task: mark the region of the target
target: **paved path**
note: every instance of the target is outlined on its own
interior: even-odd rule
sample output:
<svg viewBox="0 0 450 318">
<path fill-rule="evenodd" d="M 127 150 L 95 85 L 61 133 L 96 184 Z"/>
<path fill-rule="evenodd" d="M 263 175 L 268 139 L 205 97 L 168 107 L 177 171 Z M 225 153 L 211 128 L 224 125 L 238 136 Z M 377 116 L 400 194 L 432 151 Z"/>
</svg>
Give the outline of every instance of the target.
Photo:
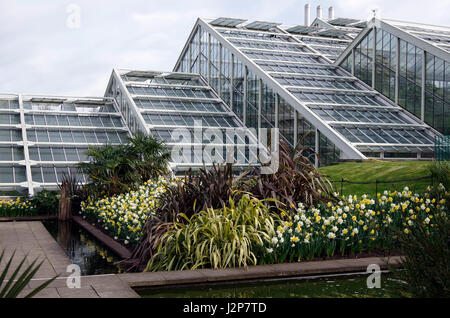
<svg viewBox="0 0 450 318">
<path fill-rule="evenodd" d="M 41 267 L 27 287 L 21 294 L 23 296 L 27 294 L 34 288 L 38 286 L 48 279 L 60 274 L 62 275 L 34 297 L 67 298 L 75 298 L 79 297 L 83 298 L 122 297 L 139 297 L 129 286 L 126 282 L 123 281 L 116 275 L 81 276 L 81 288 L 77 289 L 69 289 L 66 284 L 67 276 L 71 274 L 66 272 L 67 266 L 72 263 L 63 250 L 45 228 L 41 222 L 0 222 L 0 251 L 5 250 L 5 255 L 4 259 L 0 265 L 0 271 L 3 269 L 7 261 L 14 250 L 16 251 L 14 260 L 12 264 L 12 268 L 18 265 L 24 256 L 28 254 L 27 260 L 24 265 L 30 264 L 36 258 L 44 261 Z M 10 274 L 14 271 L 10 269 Z"/>
</svg>

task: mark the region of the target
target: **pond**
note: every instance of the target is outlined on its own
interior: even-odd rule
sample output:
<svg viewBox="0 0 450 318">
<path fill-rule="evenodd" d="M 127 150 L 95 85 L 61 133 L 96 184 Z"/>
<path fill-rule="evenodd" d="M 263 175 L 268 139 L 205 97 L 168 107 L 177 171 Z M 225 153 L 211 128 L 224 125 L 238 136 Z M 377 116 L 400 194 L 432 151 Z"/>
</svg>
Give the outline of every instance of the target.
<svg viewBox="0 0 450 318">
<path fill-rule="evenodd" d="M 367 274 L 303 279 L 298 278 L 250 283 L 238 283 L 191 287 L 180 287 L 168 289 L 159 289 L 137 290 L 141 297 L 148 298 L 255 298 L 315 298 L 346 297 L 390 298 L 407 297 L 408 295 L 403 291 L 404 283 L 396 278 L 392 273 L 382 273 L 381 278 L 381 284 L 380 288 L 369 289 L 366 284 Z"/>
<path fill-rule="evenodd" d="M 121 272 L 118 266 L 113 263 L 121 260 L 105 246 L 89 233 L 77 225 L 74 221 L 69 221 L 47 220 L 42 222 L 45 227 L 63 249 L 73 263 L 79 265 L 81 270 L 81 275 L 95 275 L 117 273 Z"/>
</svg>

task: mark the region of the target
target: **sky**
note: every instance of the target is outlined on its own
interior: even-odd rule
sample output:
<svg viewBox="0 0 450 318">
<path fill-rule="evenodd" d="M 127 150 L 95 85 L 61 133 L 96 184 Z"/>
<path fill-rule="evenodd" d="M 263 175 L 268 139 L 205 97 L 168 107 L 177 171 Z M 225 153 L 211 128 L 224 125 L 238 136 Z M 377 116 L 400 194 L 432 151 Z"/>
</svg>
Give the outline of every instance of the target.
<svg viewBox="0 0 450 318">
<path fill-rule="evenodd" d="M 450 26 L 450 0 L 338 0 L 334 1 L 258 0 L 166 0 L 162 1 L 146 0 L 57 0 L 0 0 L 0 93 L 42 94 L 77 96 L 103 96 L 113 67 L 143 70 L 172 71 L 180 53 L 198 17 L 231 17 L 282 23 L 288 25 L 304 24 L 303 8 L 306 3 L 311 4 L 311 21 L 315 16 L 315 7 L 321 4 L 325 18 L 328 13 L 328 7 L 333 5 L 336 17 L 347 17 L 368 20 L 373 9 L 377 9 L 379 17 Z"/>
</svg>

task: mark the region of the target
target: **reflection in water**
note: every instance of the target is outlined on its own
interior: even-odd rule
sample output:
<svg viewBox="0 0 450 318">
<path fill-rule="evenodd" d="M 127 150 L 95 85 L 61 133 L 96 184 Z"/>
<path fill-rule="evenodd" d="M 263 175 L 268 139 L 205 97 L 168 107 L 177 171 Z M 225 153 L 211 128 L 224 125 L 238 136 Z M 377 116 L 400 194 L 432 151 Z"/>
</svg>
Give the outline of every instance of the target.
<svg viewBox="0 0 450 318">
<path fill-rule="evenodd" d="M 96 240 L 93 236 L 81 228 L 74 221 L 67 221 L 50 220 L 42 222 L 46 228 L 64 250 L 72 262 L 80 266 L 82 275 L 95 275 L 121 272 L 119 266 L 112 264 L 120 260 L 102 244 Z"/>
<path fill-rule="evenodd" d="M 196 287 L 191 287 L 172 289 L 146 290 L 139 292 L 142 297 L 161 298 L 171 297 L 180 298 L 203 298 L 207 297 L 216 298 L 297 298 L 312 297 L 316 298 L 343 297 L 407 297 L 408 295 L 402 290 L 404 286 L 401 281 L 394 279 L 392 274 L 382 274 L 381 279 L 381 288 L 368 289 L 366 283 L 367 276 L 364 275 L 328 278 L 307 279 L 301 280 L 289 280 L 270 282 L 248 283 L 235 283 L 231 285 L 223 285 Z"/>
</svg>

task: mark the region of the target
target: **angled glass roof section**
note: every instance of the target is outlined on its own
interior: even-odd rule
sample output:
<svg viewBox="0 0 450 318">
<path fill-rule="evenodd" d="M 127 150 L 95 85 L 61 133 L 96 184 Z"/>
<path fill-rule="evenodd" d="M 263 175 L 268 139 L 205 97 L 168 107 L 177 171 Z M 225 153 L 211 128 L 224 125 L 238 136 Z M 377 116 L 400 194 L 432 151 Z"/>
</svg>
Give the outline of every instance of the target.
<svg viewBox="0 0 450 318">
<path fill-rule="evenodd" d="M 345 18 L 336 18 L 334 19 L 326 21 L 330 24 L 337 26 L 346 26 L 353 25 L 358 22 L 360 22 L 361 21 L 357 19 Z"/>
<path fill-rule="evenodd" d="M 276 27 L 277 26 L 282 24 L 280 23 L 268 22 L 258 21 L 254 21 L 245 25 L 245 28 L 253 30 L 257 30 L 268 31 Z"/>
<path fill-rule="evenodd" d="M 415 37 L 419 38 L 428 42 L 450 53 L 450 27 L 446 26 L 429 25 L 425 24 L 409 22 L 396 20 L 384 19 L 383 21 L 392 25 Z"/>
<path fill-rule="evenodd" d="M 214 155 L 216 160 L 223 163 L 227 158 L 227 147 L 233 146 L 235 150 L 234 156 L 242 156 L 239 158 L 246 158 L 246 162 L 237 162 L 236 167 L 249 165 L 248 149 L 249 144 L 258 142 L 255 137 L 203 79 L 197 74 L 174 72 L 158 72 L 115 69 L 111 78 L 106 95 L 115 98 L 120 106 L 121 112 L 127 114 L 128 125 L 134 130 L 138 129 L 165 142 L 171 151 L 182 143 L 191 150 L 198 146 L 205 157 L 210 154 L 201 150 L 210 145 L 220 145 L 224 152 Z M 198 155 L 194 150 L 189 158 L 184 162 L 173 161 L 170 166 L 175 173 L 183 172 L 185 169 L 211 165 L 210 157 L 206 158 Z M 189 138 L 180 140 L 173 134 L 178 130 L 183 130 L 189 132 Z M 230 141 L 228 133 L 234 129 L 242 130 L 245 134 L 234 136 Z M 218 137 L 207 137 L 207 129 L 214 129 Z"/>
<path fill-rule="evenodd" d="M 295 25 L 297 26 L 293 26 L 286 29 L 287 32 L 297 34 L 307 34 L 319 31 L 320 29 L 319 27 L 300 25 Z"/>
<path fill-rule="evenodd" d="M 386 151 L 417 152 L 432 152 L 433 140 L 436 133 L 432 128 L 421 122 L 362 81 L 345 70 L 333 63 L 359 33 L 361 29 L 353 25 L 362 21 L 352 19 L 331 21 L 336 25 L 326 23 L 318 24 L 316 31 L 305 34 L 298 34 L 303 29 L 299 27 L 277 26 L 277 31 L 255 31 L 217 27 L 209 23 L 204 19 L 199 19 L 197 27 L 208 33 L 230 52 L 253 73 L 313 125 L 342 151 L 344 158 L 366 158 L 361 152 L 382 152 Z M 299 48 L 297 52 L 278 47 L 270 47 L 274 43 L 291 43 Z M 259 41 L 264 45 L 256 47 L 236 42 L 236 38 L 251 42 Z M 334 49 L 332 53 L 323 50 Z"/>
<path fill-rule="evenodd" d="M 225 18 L 218 18 L 210 22 L 212 25 L 226 27 L 235 27 L 240 24 L 241 24 L 246 21 L 245 19 L 241 19 Z"/>
</svg>

